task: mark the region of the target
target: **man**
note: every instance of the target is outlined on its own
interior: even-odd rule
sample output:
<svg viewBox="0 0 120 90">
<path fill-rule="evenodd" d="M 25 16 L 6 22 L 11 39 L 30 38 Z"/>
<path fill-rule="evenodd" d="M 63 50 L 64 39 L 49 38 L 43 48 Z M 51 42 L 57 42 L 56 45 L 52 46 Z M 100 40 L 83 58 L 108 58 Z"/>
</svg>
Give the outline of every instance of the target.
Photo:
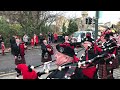
<svg viewBox="0 0 120 90">
<path fill-rule="evenodd" d="M 76 63 L 80 60 L 76 57 L 74 50 L 74 48 L 69 45 L 71 44 L 67 44 L 63 43 L 65 44 L 60 44 L 56 45 L 57 52 L 56 52 L 55 56 L 56 60 L 56 64 L 58 67 L 58 69 L 53 72 L 49 75 L 48 74 L 47 80 L 48 78 L 53 79 L 51 78 L 58 79 L 69 79 L 67 78 L 74 79 L 83 79 L 83 77 L 82 70 L 78 68 L 76 64 L 74 63 Z M 68 64 L 71 63 L 71 67 L 65 67 L 64 69 L 60 69 L 61 66 L 67 64 Z"/>
<path fill-rule="evenodd" d="M 48 62 L 52 61 L 52 59 L 51 55 L 53 55 L 53 49 L 51 45 L 47 43 L 47 40 L 43 40 L 43 44 L 41 46 L 42 53 L 41 62 L 45 63 L 44 64 L 43 69 L 44 70 L 46 71 L 48 69 L 49 71 L 50 67 L 50 63 Z"/>
<path fill-rule="evenodd" d="M 57 43 L 58 39 L 58 35 L 55 31 L 54 36 L 54 42 Z"/>
<path fill-rule="evenodd" d="M 98 76 L 99 74 L 99 78 L 104 79 L 113 79 L 113 69 L 117 68 L 118 66 L 118 61 L 116 57 L 117 53 L 117 45 L 115 41 L 116 40 L 110 39 L 111 34 L 112 33 L 108 32 L 104 35 L 106 36 L 104 37 L 106 41 L 107 42 L 103 43 L 102 48 L 103 52 L 101 53 L 105 53 L 110 55 L 109 56 L 113 54 L 115 55 L 115 58 L 109 60 L 105 60 L 104 64 L 103 62 L 99 63 L 99 69 L 98 67 L 99 71 L 98 69 L 99 73 Z"/>
<path fill-rule="evenodd" d="M 44 37 L 43 36 L 41 32 L 39 35 L 39 40 L 40 46 L 43 42 Z"/>
<path fill-rule="evenodd" d="M 91 34 L 87 33 L 89 34 L 86 34 L 86 36 L 82 41 L 82 42 L 87 41 L 94 42 L 94 39 L 91 38 Z"/>
<path fill-rule="evenodd" d="M 24 40 L 25 45 L 28 45 L 28 40 L 29 38 L 26 33 L 23 37 L 23 42 Z"/>
<path fill-rule="evenodd" d="M 65 43 L 70 43 L 69 38 L 69 36 L 65 36 Z"/>
<path fill-rule="evenodd" d="M 52 40 L 51 39 L 51 34 L 52 33 L 48 32 L 48 43 L 50 44 Z"/>
</svg>

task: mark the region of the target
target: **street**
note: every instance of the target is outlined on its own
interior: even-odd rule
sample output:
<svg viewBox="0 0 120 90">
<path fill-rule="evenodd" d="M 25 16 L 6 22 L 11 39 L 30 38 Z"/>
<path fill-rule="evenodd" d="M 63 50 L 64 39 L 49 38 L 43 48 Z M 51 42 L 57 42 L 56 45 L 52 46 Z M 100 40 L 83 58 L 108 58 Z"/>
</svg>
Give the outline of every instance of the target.
<svg viewBox="0 0 120 90">
<path fill-rule="evenodd" d="M 14 71 L 15 67 L 13 54 L 12 56 L 11 53 L 6 53 L 6 55 L 4 56 L 0 55 L 0 79 L 15 79 L 16 73 L 15 69 Z M 37 49 L 35 49 L 27 50 L 26 55 L 25 53 L 25 57 L 27 65 L 31 65 L 35 66 L 40 65 L 42 64 L 41 59 L 41 50 L 39 45 Z M 83 49 L 81 48 L 80 48 L 76 50 L 75 48 L 75 52 L 78 52 L 78 57 L 80 57 L 83 52 Z M 51 65 L 51 69 L 56 68 L 54 61 Z M 42 66 L 37 68 L 36 67 L 36 71 L 42 71 Z M 55 60 L 54 55 L 52 55 L 52 60 Z M 47 75 L 44 75 L 40 77 L 44 78 L 47 77 L 45 76 Z M 55 50 L 55 46 L 53 45 L 54 50 Z"/>
<path fill-rule="evenodd" d="M 6 53 L 5 57 L 4 55 L 3 57 L 0 53 L 0 75 L 3 74 L 8 73 L 15 72 L 14 68 L 15 69 L 14 59 L 13 55 L 10 54 L 12 53 Z M 25 53 L 26 64 L 29 65 L 38 66 L 36 65 L 41 65 L 42 64 L 41 59 L 41 50 L 39 45 L 37 49 L 35 49 L 27 50 Z M 78 55 L 79 58 L 82 53 L 80 52 L 79 52 Z M 54 55 L 52 55 L 52 60 L 55 60 Z M 55 49 L 55 46 L 52 47 Z M 76 49 L 75 51 L 77 51 Z"/>
<path fill-rule="evenodd" d="M 1 71 L 0 75 L 0 79 L 15 79 L 16 77 L 16 71 L 14 70 L 15 68 L 14 60 L 13 56 L 9 53 L 6 53 L 6 56 L 1 56 L 0 54 L 0 73 Z M 41 53 L 40 46 L 38 49 L 28 50 L 27 51 L 25 56 L 27 65 L 30 65 L 28 64 L 36 66 L 42 64 L 41 59 L 40 61 L 41 57 Z M 118 69 L 114 69 L 113 74 L 114 78 L 116 79 L 120 79 L 120 68 L 116 68 Z M 84 51 L 82 48 L 75 49 L 75 52 L 78 52 L 77 57 L 80 57 Z M 40 67 L 35 68 L 36 71 L 43 72 L 42 66 L 38 66 Z M 54 62 L 52 62 L 50 68 L 51 66 L 51 70 L 56 68 L 57 67 Z M 44 79 L 46 78 L 48 74 L 45 74 L 43 75 L 39 78 Z M 52 57 L 53 61 L 55 59 L 53 55 Z M 19 79 L 22 79 L 22 76 L 20 76 Z M 55 50 L 55 45 L 54 48 Z"/>
</svg>

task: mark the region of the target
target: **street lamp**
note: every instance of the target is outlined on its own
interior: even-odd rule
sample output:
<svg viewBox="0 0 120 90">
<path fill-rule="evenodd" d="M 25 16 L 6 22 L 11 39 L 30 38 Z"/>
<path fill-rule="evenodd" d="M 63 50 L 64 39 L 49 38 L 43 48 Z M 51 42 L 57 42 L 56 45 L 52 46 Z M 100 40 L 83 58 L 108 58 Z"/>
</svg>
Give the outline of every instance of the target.
<svg viewBox="0 0 120 90">
<path fill-rule="evenodd" d="M 95 22 L 95 42 L 98 36 L 98 23 L 99 15 L 99 11 L 96 11 L 95 19 L 96 17 Z"/>
</svg>

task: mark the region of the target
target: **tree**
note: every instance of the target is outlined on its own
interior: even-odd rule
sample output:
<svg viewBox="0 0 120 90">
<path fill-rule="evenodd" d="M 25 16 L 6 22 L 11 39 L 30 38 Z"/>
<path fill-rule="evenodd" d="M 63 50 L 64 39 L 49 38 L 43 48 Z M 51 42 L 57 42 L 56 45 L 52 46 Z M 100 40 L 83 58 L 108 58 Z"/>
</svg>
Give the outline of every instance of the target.
<svg viewBox="0 0 120 90">
<path fill-rule="evenodd" d="M 66 32 L 66 28 L 65 23 L 63 23 L 62 30 L 63 34 L 64 33 Z"/>
<path fill-rule="evenodd" d="M 68 26 L 67 33 L 69 35 L 73 34 L 74 32 L 78 31 L 78 27 L 74 19 L 73 20 L 71 19 Z"/>
<path fill-rule="evenodd" d="M 9 25 L 3 17 L 1 17 L 0 20 L 0 34 L 3 36 L 4 40 L 5 46 L 9 46 L 10 45 L 6 42 L 9 42 L 10 35 L 12 34 L 10 31 Z"/>
<path fill-rule="evenodd" d="M 48 24 L 50 28 L 51 25 L 54 21 L 56 17 L 62 14 L 63 13 L 56 12 L 58 13 L 54 13 L 51 11 L 0 11 L 0 15 L 4 16 L 9 19 L 10 22 L 8 23 L 19 23 L 21 25 L 24 32 L 24 33 L 31 34 L 36 33 L 36 34 L 41 32 L 41 27 L 44 27 L 42 26 Z"/>
<path fill-rule="evenodd" d="M 119 21 L 116 26 L 117 31 L 120 33 L 120 21 Z"/>
</svg>

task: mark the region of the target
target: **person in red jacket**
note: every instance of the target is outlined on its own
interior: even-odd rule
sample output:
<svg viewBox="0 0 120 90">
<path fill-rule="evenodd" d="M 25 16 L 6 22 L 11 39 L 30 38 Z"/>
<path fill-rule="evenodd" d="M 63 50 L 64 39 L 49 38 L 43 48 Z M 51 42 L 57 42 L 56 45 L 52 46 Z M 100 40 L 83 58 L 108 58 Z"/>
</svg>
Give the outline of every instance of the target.
<svg viewBox="0 0 120 90">
<path fill-rule="evenodd" d="M 28 67 L 26 64 L 18 64 L 16 68 L 14 69 L 17 71 L 17 75 L 16 79 L 20 79 L 18 78 L 21 74 L 23 77 L 23 79 L 38 79 L 38 77 L 37 73 L 34 69 L 34 66 L 29 65 Z"/>
<path fill-rule="evenodd" d="M 39 42 L 39 39 L 37 35 L 35 33 L 33 37 L 34 41 L 34 45 L 37 46 Z"/>
<path fill-rule="evenodd" d="M 5 55 L 5 51 L 4 53 L 5 50 L 5 47 L 4 42 L 1 42 L 2 54 L 3 55 Z"/>
<path fill-rule="evenodd" d="M 31 46 L 33 49 L 34 45 L 34 39 L 32 37 L 31 42 Z"/>
<path fill-rule="evenodd" d="M 54 42 L 57 43 L 58 39 L 58 34 L 56 33 L 54 33 Z"/>
</svg>

